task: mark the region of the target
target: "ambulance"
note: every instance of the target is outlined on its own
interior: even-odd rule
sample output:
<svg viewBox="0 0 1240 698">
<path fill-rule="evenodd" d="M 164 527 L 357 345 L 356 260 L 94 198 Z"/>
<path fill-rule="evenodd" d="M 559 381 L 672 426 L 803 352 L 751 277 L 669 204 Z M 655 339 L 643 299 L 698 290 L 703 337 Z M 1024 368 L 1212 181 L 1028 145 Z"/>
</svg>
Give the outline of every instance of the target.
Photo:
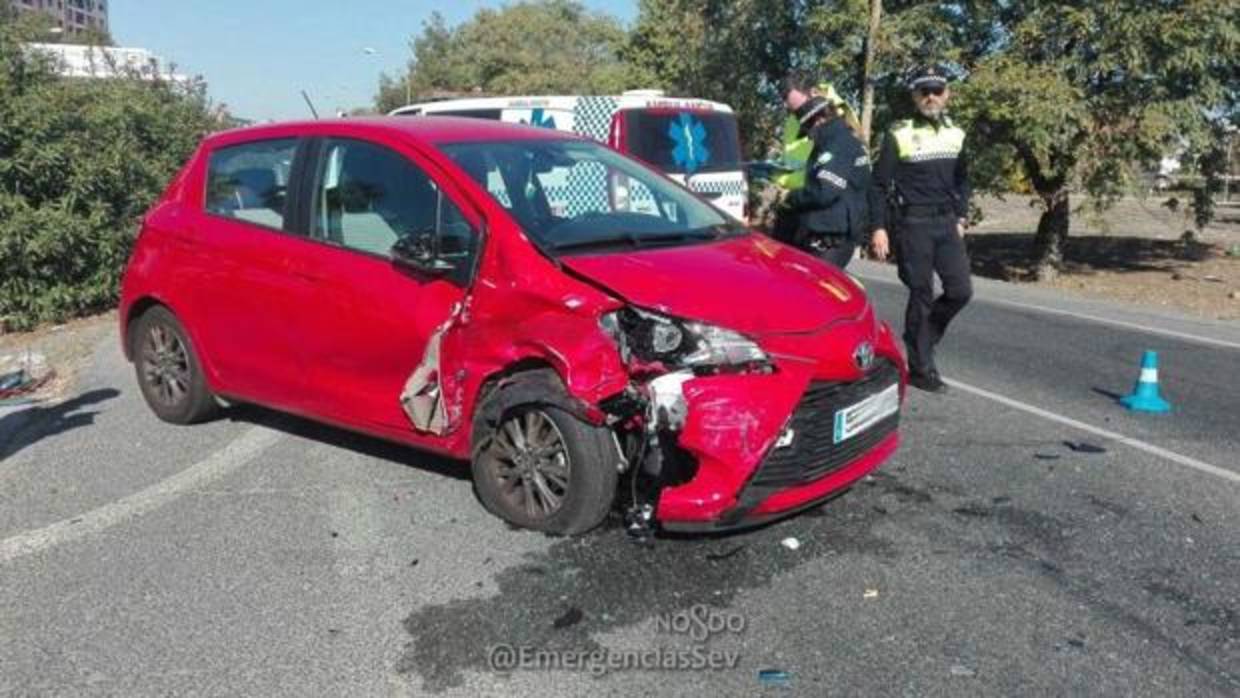
<svg viewBox="0 0 1240 698">
<path fill-rule="evenodd" d="M 747 222 L 748 190 L 735 114 L 729 105 L 708 100 L 668 97 L 660 90 L 631 90 L 616 96 L 528 96 L 452 99 L 407 105 L 389 113 L 393 116 L 454 116 L 480 118 L 559 130 L 585 136 L 604 143 L 659 170 L 740 222 Z M 600 189 L 587 180 L 605 173 L 565 173 L 563 182 L 547 183 L 552 207 L 558 215 L 572 216 L 593 204 L 584 197 Z M 627 191 L 622 186 L 611 188 L 630 198 L 626 206 L 635 212 L 656 205 L 639 186 Z M 503 196 L 505 189 L 497 180 L 494 193 Z"/>
</svg>

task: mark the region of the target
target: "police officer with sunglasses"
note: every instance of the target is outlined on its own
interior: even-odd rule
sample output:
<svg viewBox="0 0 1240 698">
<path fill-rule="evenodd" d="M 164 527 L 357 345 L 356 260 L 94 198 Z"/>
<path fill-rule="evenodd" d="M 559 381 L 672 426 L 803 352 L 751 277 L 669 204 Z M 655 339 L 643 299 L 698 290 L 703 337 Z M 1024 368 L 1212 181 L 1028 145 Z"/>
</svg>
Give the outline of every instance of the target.
<svg viewBox="0 0 1240 698">
<path fill-rule="evenodd" d="M 873 224 L 871 243 L 874 254 L 881 260 L 894 251 L 900 279 L 909 290 L 904 332 L 910 372 L 910 385 L 933 393 L 947 390 L 934 362 L 934 348 L 943 336 L 950 321 L 965 307 L 972 295 L 969 262 L 963 240 L 970 193 L 963 149 L 965 133 L 944 114 L 950 97 L 947 72 L 939 65 L 926 65 L 914 70 L 908 84 L 915 109 L 914 117 L 895 123 L 887 133 L 873 172 L 870 208 Z M 943 293 L 935 299 L 933 277 L 936 272 L 942 281 Z"/>
</svg>

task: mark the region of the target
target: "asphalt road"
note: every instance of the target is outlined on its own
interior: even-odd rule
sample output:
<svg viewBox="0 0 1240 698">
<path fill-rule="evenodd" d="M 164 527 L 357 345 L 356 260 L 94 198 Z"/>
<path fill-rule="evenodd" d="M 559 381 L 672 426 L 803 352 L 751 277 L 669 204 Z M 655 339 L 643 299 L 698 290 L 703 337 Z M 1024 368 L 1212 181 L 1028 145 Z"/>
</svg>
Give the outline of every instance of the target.
<svg viewBox="0 0 1240 698">
<path fill-rule="evenodd" d="M 665 538 L 646 548 L 632 544 L 615 525 L 580 539 L 556 539 L 508 528 L 481 511 L 459 464 L 259 409 L 235 408 L 219 421 L 187 429 L 163 425 L 148 412 L 113 341 L 100 345 L 76 398 L 0 435 L 0 694 L 9 695 L 849 695 L 1240 695 L 1240 457 L 1240 334 L 1235 325 L 1193 323 L 982 283 L 976 301 L 960 317 L 942 349 L 941 367 L 956 385 L 945 397 L 913 392 L 903 422 L 904 446 L 876 476 L 823 508 L 760 530 L 730 536 Z M 507 645 L 548 651 L 561 663 L 575 651 L 602 662 L 667 661 L 679 650 L 690 664 L 715 661 L 731 668 L 493 671 L 487 648 Z M 1164 392 L 1178 408 L 1171 416 L 1135 416 L 1115 406 L 1113 397 L 1130 389 L 1142 348 L 1160 349 Z M 885 269 L 860 265 L 880 312 L 898 328 L 904 295 Z M 690 617 L 716 623 L 716 632 L 698 643 Z M 1074 452 L 1065 442 L 1099 445 L 1103 453 Z"/>
</svg>

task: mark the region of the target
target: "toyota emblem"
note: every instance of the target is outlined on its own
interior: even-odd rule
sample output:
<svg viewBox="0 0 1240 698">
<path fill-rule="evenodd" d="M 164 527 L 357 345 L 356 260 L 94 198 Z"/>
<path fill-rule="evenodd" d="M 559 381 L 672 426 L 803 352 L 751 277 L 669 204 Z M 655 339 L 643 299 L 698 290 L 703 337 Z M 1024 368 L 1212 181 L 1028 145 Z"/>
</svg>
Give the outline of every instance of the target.
<svg viewBox="0 0 1240 698">
<path fill-rule="evenodd" d="M 853 354 L 854 361 L 859 369 L 863 371 L 868 371 L 874 363 L 874 353 L 873 346 L 868 342 L 863 342 L 858 345 Z"/>
</svg>

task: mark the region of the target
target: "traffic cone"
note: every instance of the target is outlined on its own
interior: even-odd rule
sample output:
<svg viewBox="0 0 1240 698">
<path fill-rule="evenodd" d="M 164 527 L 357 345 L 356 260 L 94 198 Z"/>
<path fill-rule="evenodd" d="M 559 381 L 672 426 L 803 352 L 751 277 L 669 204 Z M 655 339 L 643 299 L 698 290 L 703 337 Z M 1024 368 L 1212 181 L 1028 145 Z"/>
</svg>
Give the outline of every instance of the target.
<svg viewBox="0 0 1240 698">
<path fill-rule="evenodd" d="M 1157 352 L 1146 349 L 1142 358 L 1140 375 L 1131 395 L 1121 398 L 1120 403 L 1128 409 L 1133 411 L 1157 413 L 1165 413 L 1171 411 L 1171 405 L 1161 397 L 1158 382 L 1158 363 Z"/>
</svg>

